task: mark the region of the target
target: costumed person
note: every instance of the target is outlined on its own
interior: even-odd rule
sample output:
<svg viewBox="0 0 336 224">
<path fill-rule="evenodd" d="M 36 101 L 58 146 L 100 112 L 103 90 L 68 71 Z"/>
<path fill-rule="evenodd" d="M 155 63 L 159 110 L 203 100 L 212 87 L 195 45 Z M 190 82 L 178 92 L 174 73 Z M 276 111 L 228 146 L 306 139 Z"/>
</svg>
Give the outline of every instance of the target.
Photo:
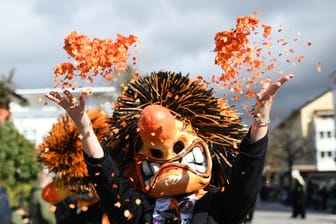
<svg viewBox="0 0 336 224">
<path fill-rule="evenodd" d="M 31 222 L 31 223 L 36 224 L 55 224 L 56 222 L 55 215 L 53 211 L 52 212 L 53 205 L 50 203 L 44 200 L 42 196 L 42 191 L 51 181 L 52 183 L 52 177 L 46 172 L 48 171 L 42 171 L 38 174 L 37 179 L 30 192 L 29 205 L 28 210 L 29 208 L 29 214 Z"/>
<path fill-rule="evenodd" d="M 81 138 L 74 123 L 67 114 L 61 114 L 58 118 L 57 122 L 53 125 L 48 135 L 44 137 L 42 142 L 37 148 L 39 161 L 53 174 L 54 178 L 49 184 L 43 187 L 42 194 L 43 199 L 48 202 L 53 204 L 55 208 L 54 214 L 57 224 L 77 223 L 86 224 L 109 224 L 108 220 L 101 207 L 101 204 L 94 188 L 88 176 L 88 172 L 84 160 L 83 153 L 83 147 L 81 142 Z M 109 136 L 110 130 L 107 122 L 109 117 L 105 112 L 99 109 L 89 109 L 87 113 L 92 123 L 95 134 L 100 141 Z"/>
<path fill-rule="evenodd" d="M 292 201 L 292 218 L 295 218 L 299 216 L 302 218 L 305 218 L 306 214 L 305 209 L 305 191 L 306 185 L 304 180 L 302 176 L 301 175 L 299 170 L 293 170 L 291 174 L 292 177 L 294 182 L 293 185 L 291 193 Z"/>
<path fill-rule="evenodd" d="M 254 109 L 254 118 L 251 126 L 247 131 L 237 112 L 229 106 L 225 99 L 216 97 L 212 91 L 198 81 L 193 81 L 179 73 L 161 71 L 143 75 L 129 84 L 119 97 L 109 122 L 112 135 L 107 137 L 103 143 L 97 138 L 90 119 L 85 110 L 85 96 L 80 96 L 78 100 L 67 89 L 62 93 L 52 91 L 46 94 L 47 98 L 63 107 L 73 120 L 81 136 L 86 164 L 90 178 L 111 223 L 213 223 L 221 223 L 232 224 L 241 223 L 248 213 L 253 207 L 260 189 L 261 179 L 268 139 L 267 135 L 271 108 L 276 91 L 294 75 L 287 75 L 274 82 L 267 80 L 263 83 L 262 89 L 258 95 Z"/>
</svg>

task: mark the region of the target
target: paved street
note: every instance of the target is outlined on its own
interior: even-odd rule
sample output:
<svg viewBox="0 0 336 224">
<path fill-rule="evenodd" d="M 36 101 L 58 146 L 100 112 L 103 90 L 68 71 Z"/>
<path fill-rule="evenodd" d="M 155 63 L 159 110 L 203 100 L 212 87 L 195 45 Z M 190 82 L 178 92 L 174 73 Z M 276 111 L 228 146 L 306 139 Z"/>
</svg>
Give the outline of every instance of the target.
<svg viewBox="0 0 336 224">
<path fill-rule="evenodd" d="M 254 213 L 254 217 L 251 224 L 336 224 L 336 214 L 332 214 L 324 212 L 319 212 L 307 210 L 307 214 L 305 219 L 298 218 L 294 219 L 291 218 L 291 208 L 288 206 L 284 206 L 280 204 L 276 203 L 258 203 L 257 208 Z"/>
</svg>

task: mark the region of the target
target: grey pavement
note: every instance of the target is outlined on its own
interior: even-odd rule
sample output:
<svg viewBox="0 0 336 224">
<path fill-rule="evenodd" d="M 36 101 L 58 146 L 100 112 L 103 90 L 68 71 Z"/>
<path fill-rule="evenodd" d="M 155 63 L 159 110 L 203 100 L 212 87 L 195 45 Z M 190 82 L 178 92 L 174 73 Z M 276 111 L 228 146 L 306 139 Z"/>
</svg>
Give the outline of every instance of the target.
<svg viewBox="0 0 336 224">
<path fill-rule="evenodd" d="M 336 214 L 333 214 L 325 212 L 320 212 L 307 209 L 306 214 L 306 219 L 298 218 L 295 219 L 291 218 L 291 206 L 285 206 L 279 203 L 263 202 L 264 203 L 258 202 L 251 224 L 336 224 Z"/>
</svg>

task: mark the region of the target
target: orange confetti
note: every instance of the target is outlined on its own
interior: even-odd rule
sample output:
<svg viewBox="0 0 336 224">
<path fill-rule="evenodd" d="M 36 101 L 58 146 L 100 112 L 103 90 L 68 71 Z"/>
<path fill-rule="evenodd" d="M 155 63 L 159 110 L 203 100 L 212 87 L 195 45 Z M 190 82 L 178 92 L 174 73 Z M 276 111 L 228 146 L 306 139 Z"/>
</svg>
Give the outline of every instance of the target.
<svg viewBox="0 0 336 224">
<path fill-rule="evenodd" d="M 118 201 L 114 203 L 114 206 L 118 208 L 122 207 L 121 206 L 121 203 Z"/>
<path fill-rule="evenodd" d="M 38 103 L 44 102 L 43 101 L 42 97 L 38 97 L 36 100 L 37 104 Z"/>
<path fill-rule="evenodd" d="M 272 28 L 272 27 L 268 25 L 264 25 L 263 23 L 262 27 L 264 28 L 264 32 L 263 36 L 264 38 L 268 38 L 271 32 Z"/>
<path fill-rule="evenodd" d="M 231 98 L 234 100 L 240 100 L 241 97 L 238 95 L 236 95 Z"/>
<path fill-rule="evenodd" d="M 124 215 L 128 221 L 129 220 L 132 219 L 133 215 L 132 214 L 129 210 L 125 210 L 124 213 Z"/>
<path fill-rule="evenodd" d="M 263 24 L 261 20 L 255 17 L 256 13 L 253 13 L 253 16 L 246 16 L 238 17 L 236 21 L 236 26 L 230 29 L 216 33 L 215 38 L 215 64 L 221 67 L 222 73 L 218 75 L 211 76 L 211 82 L 217 84 L 219 88 L 228 90 L 233 93 L 232 100 L 252 99 L 254 99 L 257 94 L 254 89 L 258 89 L 262 82 L 263 76 L 272 72 L 281 76 L 285 73 L 282 69 L 277 68 L 278 64 L 285 62 L 294 66 L 298 63 L 302 62 L 305 57 L 302 55 L 297 56 L 295 51 L 291 44 L 299 41 L 299 37 L 302 33 L 297 33 L 296 37 L 288 41 L 283 36 L 273 40 L 272 35 L 273 29 L 279 33 L 283 32 L 283 28 L 275 29 L 269 25 Z M 198 77 L 198 79 L 204 81 L 204 77 Z M 280 51 L 276 52 L 278 48 Z"/>
<path fill-rule="evenodd" d="M 137 198 L 135 201 L 135 202 L 138 206 L 142 203 L 141 199 Z"/>
<path fill-rule="evenodd" d="M 275 115 L 275 118 L 274 118 L 276 122 L 279 122 L 280 120 L 280 116 L 279 115 Z"/>
<path fill-rule="evenodd" d="M 61 87 L 74 88 L 74 84 L 71 82 L 76 76 L 82 80 L 86 80 L 89 84 L 94 82 L 93 77 L 100 75 L 106 80 L 111 80 L 110 74 L 120 75 L 120 71 L 127 71 L 127 67 L 126 64 L 130 55 L 129 51 L 132 46 L 139 42 L 138 38 L 134 35 L 130 35 L 127 37 L 118 34 L 116 40 L 108 39 L 102 39 L 94 38 L 91 42 L 87 36 L 79 34 L 75 31 L 73 31 L 64 39 L 64 48 L 70 57 L 74 59 L 74 63 L 66 62 L 56 65 L 54 69 L 54 79 L 55 87 Z M 134 65 L 136 61 L 136 57 L 132 57 L 133 63 Z"/>
<path fill-rule="evenodd" d="M 270 37 L 272 27 L 268 25 L 262 24 L 258 18 L 251 16 L 246 16 L 242 17 L 238 17 L 236 27 L 228 31 L 218 32 L 215 37 L 215 48 L 214 50 L 217 54 L 214 62 L 221 67 L 223 71 L 222 75 L 218 78 L 216 77 L 212 77 L 212 81 L 224 83 L 224 87 L 228 88 L 230 91 L 241 94 L 245 94 L 245 98 L 252 98 L 256 94 L 250 90 L 244 90 L 242 83 L 235 80 L 240 77 L 242 68 L 246 68 L 246 72 L 253 73 L 264 68 L 271 71 L 274 67 L 273 63 L 267 64 L 265 60 L 262 56 L 260 47 L 252 46 L 248 37 L 252 34 L 257 35 L 259 34 L 258 29 L 262 28 L 263 31 L 261 44 L 271 49 L 273 45 L 272 42 L 265 40 Z M 256 85 L 256 79 L 264 74 L 261 72 L 256 72 L 249 80 L 252 85 Z M 240 96 L 236 95 L 231 99 L 236 100 L 241 100 Z M 268 55 L 272 54 L 269 50 Z"/>
<path fill-rule="evenodd" d="M 317 68 L 316 68 L 318 73 L 322 72 L 321 71 L 321 66 L 319 65 L 318 64 Z"/>
</svg>

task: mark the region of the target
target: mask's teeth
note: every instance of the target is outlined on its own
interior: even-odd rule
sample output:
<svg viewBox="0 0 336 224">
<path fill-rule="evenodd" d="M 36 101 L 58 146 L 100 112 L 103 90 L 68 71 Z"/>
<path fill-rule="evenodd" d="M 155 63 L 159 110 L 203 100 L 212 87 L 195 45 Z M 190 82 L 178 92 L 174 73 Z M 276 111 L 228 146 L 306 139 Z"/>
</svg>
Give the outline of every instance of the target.
<svg viewBox="0 0 336 224">
<path fill-rule="evenodd" d="M 144 160 L 142 163 L 142 169 L 144 176 L 145 181 L 145 185 L 149 185 L 155 173 L 159 170 L 160 166 L 160 164 L 158 163 L 149 163 L 149 162 Z"/>
<path fill-rule="evenodd" d="M 201 164 L 205 161 L 204 154 L 203 154 L 201 149 L 199 147 L 195 147 L 192 151 L 195 159 L 196 164 Z"/>
<path fill-rule="evenodd" d="M 203 165 L 195 165 L 195 167 L 197 171 L 202 173 L 206 172 L 206 167 Z"/>
<path fill-rule="evenodd" d="M 207 172 L 206 171 L 206 160 L 205 155 L 200 147 L 196 146 L 192 149 L 192 151 L 188 153 L 181 159 L 181 163 L 189 166 L 191 169 L 196 170 L 201 173 Z"/>
<path fill-rule="evenodd" d="M 156 163 L 150 163 L 152 170 L 154 174 L 160 169 L 160 164 Z"/>
<path fill-rule="evenodd" d="M 183 164 L 192 163 L 194 160 L 194 156 L 192 152 L 190 152 L 182 158 L 182 162 Z"/>
<path fill-rule="evenodd" d="M 152 171 L 150 166 L 148 162 L 147 161 L 143 161 L 142 164 L 142 170 L 145 176 L 150 176 L 152 175 Z"/>
</svg>

